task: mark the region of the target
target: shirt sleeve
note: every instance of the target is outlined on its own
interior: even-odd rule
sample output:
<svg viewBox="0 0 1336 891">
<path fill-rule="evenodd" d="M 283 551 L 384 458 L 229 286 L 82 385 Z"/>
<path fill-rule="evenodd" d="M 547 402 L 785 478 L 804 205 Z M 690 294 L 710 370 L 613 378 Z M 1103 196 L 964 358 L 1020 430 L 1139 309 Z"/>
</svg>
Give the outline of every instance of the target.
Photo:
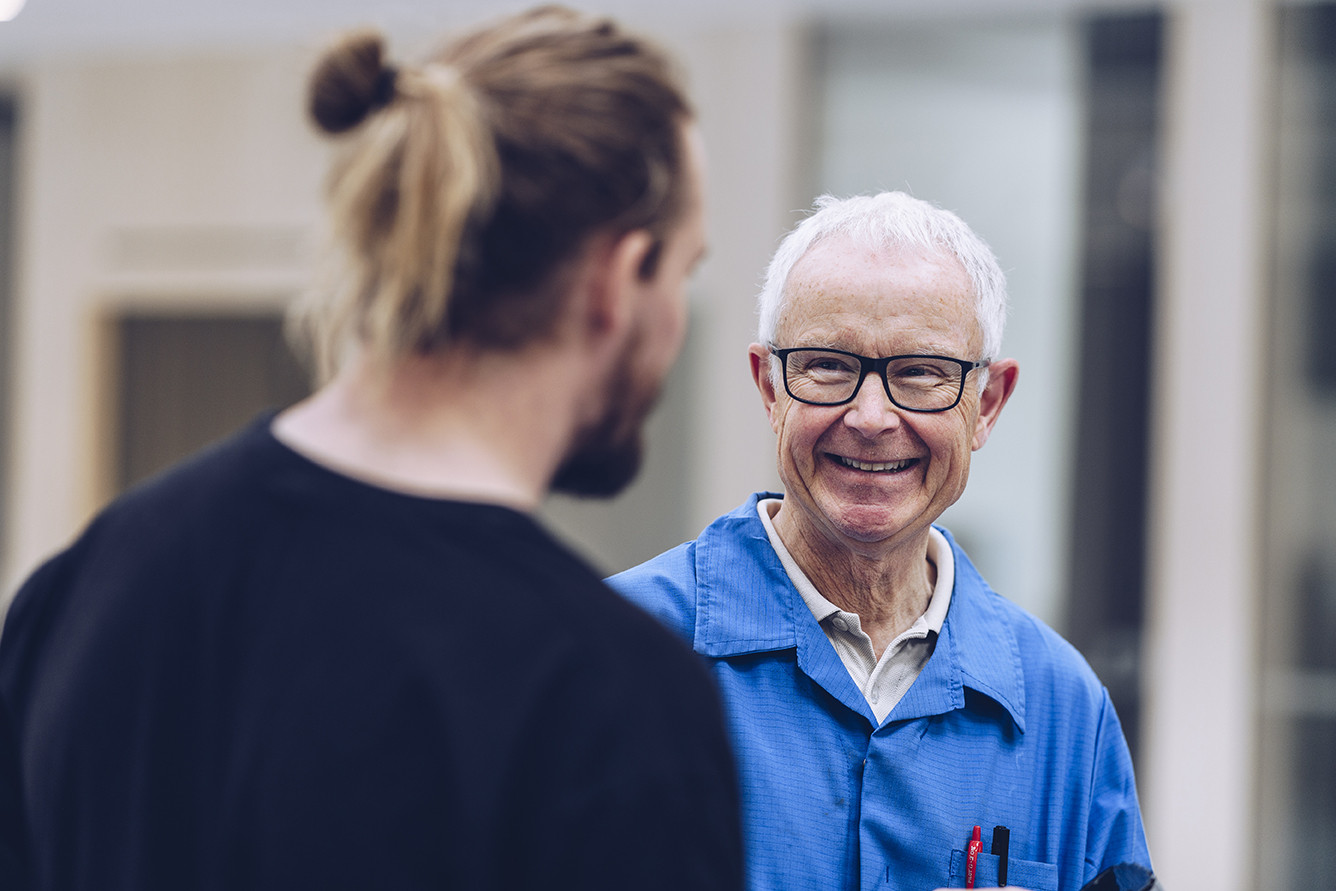
<svg viewBox="0 0 1336 891">
<path fill-rule="evenodd" d="M 1091 785 L 1092 795 L 1089 817 L 1085 877 L 1086 883 L 1108 868 L 1122 864 L 1136 864 L 1151 869 L 1150 859 L 1141 818 L 1131 758 L 1120 723 L 1108 692 L 1104 689 Z"/>
</svg>

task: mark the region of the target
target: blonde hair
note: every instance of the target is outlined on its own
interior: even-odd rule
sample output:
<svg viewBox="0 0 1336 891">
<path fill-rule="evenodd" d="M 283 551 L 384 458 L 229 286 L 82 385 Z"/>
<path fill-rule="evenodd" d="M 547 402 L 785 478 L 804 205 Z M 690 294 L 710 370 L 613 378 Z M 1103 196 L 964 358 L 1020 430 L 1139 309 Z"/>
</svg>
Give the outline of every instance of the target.
<svg viewBox="0 0 1336 891">
<path fill-rule="evenodd" d="M 433 352 L 460 338 L 490 348 L 514 348 L 549 333 L 560 306 L 560 273 L 595 231 L 646 228 L 661 238 L 681 207 L 682 125 L 691 112 L 667 57 L 642 39 L 627 35 L 612 23 L 548 5 L 461 37 L 420 67 L 387 65 L 383 37 L 371 30 L 348 34 L 327 52 L 312 72 L 310 112 L 322 130 L 343 140 L 326 182 L 332 257 L 320 287 L 297 308 L 294 319 L 313 350 L 322 375 L 333 373 L 350 344 L 379 360 Z"/>
</svg>

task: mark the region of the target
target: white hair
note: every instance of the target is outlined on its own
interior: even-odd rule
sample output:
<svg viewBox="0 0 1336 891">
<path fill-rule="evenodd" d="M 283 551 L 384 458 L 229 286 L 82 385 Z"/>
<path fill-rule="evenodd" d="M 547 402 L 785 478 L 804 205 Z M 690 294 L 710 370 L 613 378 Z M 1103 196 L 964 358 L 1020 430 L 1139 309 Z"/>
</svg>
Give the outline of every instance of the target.
<svg viewBox="0 0 1336 891">
<path fill-rule="evenodd" d="M 792 268 L 818 241 L 838 234 L 874 248 L 916 248 L 955 257 L 962 265 L 974 288 L 978 323 L 983 337 L 983 360 L 996 359 L 1000 350 L 1007 310 L 1006 279 L 990 247 L 955 214 L 901 192 L 886 192 L 842 199 L 827 194 L 815 200 L 814 211 L 784 238 L 770 263 L 758 301 L 758 341 L 771 346 L 787 300 L 786 287 Z"/>
</svg>

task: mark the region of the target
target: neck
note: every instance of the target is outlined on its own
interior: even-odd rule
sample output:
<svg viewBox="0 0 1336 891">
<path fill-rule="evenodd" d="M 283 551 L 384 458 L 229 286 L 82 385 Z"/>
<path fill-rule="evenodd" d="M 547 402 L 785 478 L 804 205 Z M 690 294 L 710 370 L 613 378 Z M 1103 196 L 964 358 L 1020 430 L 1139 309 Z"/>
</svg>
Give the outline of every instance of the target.
<svg viewBox="0 0 1336 891">
<path fill-rule="evenodd" d="M 424 496 L 503 504 L 527 511 L 535 509 L 546 493 L 549 481 L 574 436 L 578 408 L 570 399 L 533 384 L 539 380 L 568 380 L 557 353 L 536 349 L 506 356 L 460 348 L 443 357 L 413 357 L 383 367 L 356 360 L 312 397 L 282 413 L 274 422 L 275 435 L 291 447 L 330 469 L 384 488 Z M 578 385 L 566 388 L 566 393 L 579 392 Z"/>
<path fill-rule="evenodd" d="M 907 629 L 927 610 L 936 581 L 936 568 L 927 558 L 928 532 L 895 546 L 871 545 L 866 548 L 841 547 L 832 544 L 818 533 L 805 530 L 792 522 L 782 507 L 774 519 L 776 530 L 797 563 L 822 596 L 843 610 L 858 614 L 861 626 L 871 639 L 878 657 L 894 638 Z"/>
</svg>

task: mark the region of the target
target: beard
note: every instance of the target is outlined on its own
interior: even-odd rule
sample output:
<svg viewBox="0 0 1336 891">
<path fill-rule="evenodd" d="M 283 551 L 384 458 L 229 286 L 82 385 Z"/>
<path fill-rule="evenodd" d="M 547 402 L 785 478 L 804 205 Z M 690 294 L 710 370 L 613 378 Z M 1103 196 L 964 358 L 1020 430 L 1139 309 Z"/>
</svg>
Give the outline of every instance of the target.
<svg viewBox="0 0 1336 891">
<path fill-rule="evenodd" d="M 643 459 L 643 442 L 640 430 L 636 431 L 616 441 L 592 442 L 580 446 L 569 455 L 557 469 L 551 487 L 554 492 L 581 497 L 609 498 L 623 491 L 637 475 Z"/>
<path fill-rule="evenodd" d="M 643 425 L 658 398 L 660 385 L 637 381 L 632 360 L 638 343 L 631 343 L 612 375 L 607 392 L 604 414 L 578 434 L 570 450 L 555 472 L 551 486 L 553 491 L 575 496 L 607 498 L 620 493 L 634 480 L 644 459 Z"/>
</svg>

